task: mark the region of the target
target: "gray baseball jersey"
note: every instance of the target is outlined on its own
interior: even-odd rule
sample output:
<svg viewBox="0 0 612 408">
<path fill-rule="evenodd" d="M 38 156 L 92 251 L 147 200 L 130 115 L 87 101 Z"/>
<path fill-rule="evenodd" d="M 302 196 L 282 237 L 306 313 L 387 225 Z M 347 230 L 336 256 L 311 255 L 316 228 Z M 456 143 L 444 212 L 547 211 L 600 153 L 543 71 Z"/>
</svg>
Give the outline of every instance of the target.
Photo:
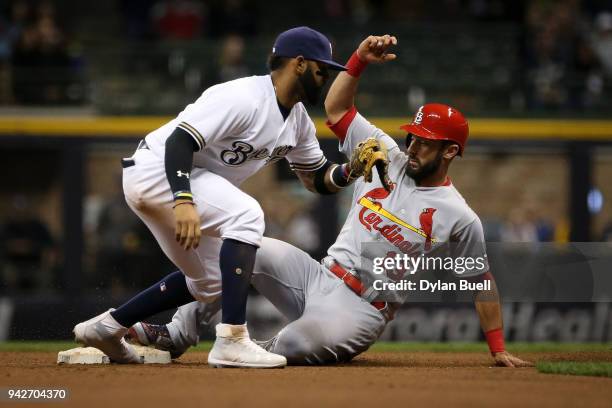
<svg viewBox="0 0 612 408">
<path fill-rule="evenodd" d="M 358 143 L 369 137 L 376 138 L 387 147 L 389 158 L 389 175 L 395 186 L 389 194 L 383 187 L 377 172 L 372 183 L 367 183 L 361 178 L 355 184 L 352 207 L 336 241 L 328 250 L 328 254 L 347 269 L 354 270 L 371 271 L 370 264 L 363 265 L 363 257 L 370 259 L 375 256 L 384 256 L 388 252 L 413 254 L 432 253 L 443 243 L 456 242 L 467 243 L 460 248 L 466 253 L 457 255 L 486 255 L 482 225 L 478 217 L 471 209 L 461 195 L 448 179 L 444 185 L 437 187 L 419 187 L 405 172 L 407 157 L 394 140 L 357 113 L 349 127 L 344 141 L 339 149 L 349 157 Z M 382 243 L 376 247 L 385 249 L 382 253 L 367 253 L 363 247 L 363 243 Z M 487 268 L 481 271 L 472 271 L 461 275 L 466 276 L 487 272 Z"/>
</svg>

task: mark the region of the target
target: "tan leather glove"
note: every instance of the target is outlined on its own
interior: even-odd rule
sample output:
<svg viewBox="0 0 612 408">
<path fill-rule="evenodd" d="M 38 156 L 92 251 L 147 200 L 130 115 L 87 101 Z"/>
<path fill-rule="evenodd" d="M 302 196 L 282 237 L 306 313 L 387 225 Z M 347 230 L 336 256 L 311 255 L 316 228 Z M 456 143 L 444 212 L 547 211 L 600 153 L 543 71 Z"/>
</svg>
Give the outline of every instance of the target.
<svg viewBox="0 0 612 408">
<path fill-rule="evenodd" d="M 353 180 L 359 177 L 363 176 L 366 182 L 372 182 L 372 176 L 373 168 L 376 167 L 383 186 L 387 191 L 391 191 L 392 183 L 388 175 L 388 168 L 389 162 L 386 148 L 382 142 L 374 138 L 368 138 L 358 144 L 353 151 L 350 160 L 350 170 L 349 179 Z"/>
</svg>

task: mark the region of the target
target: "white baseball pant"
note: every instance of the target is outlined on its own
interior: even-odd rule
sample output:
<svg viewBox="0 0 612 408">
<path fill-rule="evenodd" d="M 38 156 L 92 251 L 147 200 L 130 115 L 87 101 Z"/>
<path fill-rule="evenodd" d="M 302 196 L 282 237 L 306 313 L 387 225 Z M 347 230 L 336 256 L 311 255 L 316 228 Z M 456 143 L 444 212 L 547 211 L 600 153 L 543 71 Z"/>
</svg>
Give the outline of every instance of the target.
<svg viewBox="0 0 612 408">
<path fill-rule="evenodd" d="M 123 188 L 127 203 L 152 232 L 163 251 L 174 264 L 185 274 L 188 288 L 194 298 L 203 302 L 214 302 L 221 293 L 221 275 L 218 263 L 222 239 L 230 238 L 260 247 L 265 227 L 263 211 L 257 201 L 222 177 L 202 168 L 194 168 L 190 177 L 190 183 L 201 222 L 202 238 L 198 248 L 186 251 L 175 239 L 175 222 L 172 208 L 173 204 L 173 196 L 165 172 L 164 159 L 158 157 L 148 149 L 138 149 L 133 157 L 135 165 L 125 168 L 123 172 Z"/>
</svg>

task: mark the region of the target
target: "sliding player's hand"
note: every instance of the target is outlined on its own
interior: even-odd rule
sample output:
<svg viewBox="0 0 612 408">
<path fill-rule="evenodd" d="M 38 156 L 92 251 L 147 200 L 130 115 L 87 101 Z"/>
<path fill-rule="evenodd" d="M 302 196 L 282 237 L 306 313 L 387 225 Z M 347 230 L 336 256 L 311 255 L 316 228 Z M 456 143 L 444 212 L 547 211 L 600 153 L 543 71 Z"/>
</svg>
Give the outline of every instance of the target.
<svg viewBox="0 0 612 408">
<path fill-rule="evenodd" d="M 506 351 L 502 351 L 504 352 L 499 352 L 494 354 L 494 359 L 497 366 L 504 367 L 532 367 L 534 364 L 528 361 L 526 361 L 512 355 Z"/>
</svg>

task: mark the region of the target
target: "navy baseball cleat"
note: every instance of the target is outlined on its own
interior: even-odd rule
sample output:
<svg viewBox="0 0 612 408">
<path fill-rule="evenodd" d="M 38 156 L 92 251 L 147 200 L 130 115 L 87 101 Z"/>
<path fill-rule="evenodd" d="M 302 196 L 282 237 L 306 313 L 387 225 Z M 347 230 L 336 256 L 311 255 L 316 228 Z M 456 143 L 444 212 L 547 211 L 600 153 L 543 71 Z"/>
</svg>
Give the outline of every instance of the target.
<svg viewBox="0 0 612 408">
<path fill-rule="evenodd" d="M 177 348 L 171 338 L 170 334 L 166 325 L 160 325 L 138 322 L 128 329 L 128 331 L 125 336 L 125 339 L 128 343 L 152 347 L 156 349 L 169 352 L 173 360 L 181 356 L 187 350 L 182 350 Z"/>
</svg>

